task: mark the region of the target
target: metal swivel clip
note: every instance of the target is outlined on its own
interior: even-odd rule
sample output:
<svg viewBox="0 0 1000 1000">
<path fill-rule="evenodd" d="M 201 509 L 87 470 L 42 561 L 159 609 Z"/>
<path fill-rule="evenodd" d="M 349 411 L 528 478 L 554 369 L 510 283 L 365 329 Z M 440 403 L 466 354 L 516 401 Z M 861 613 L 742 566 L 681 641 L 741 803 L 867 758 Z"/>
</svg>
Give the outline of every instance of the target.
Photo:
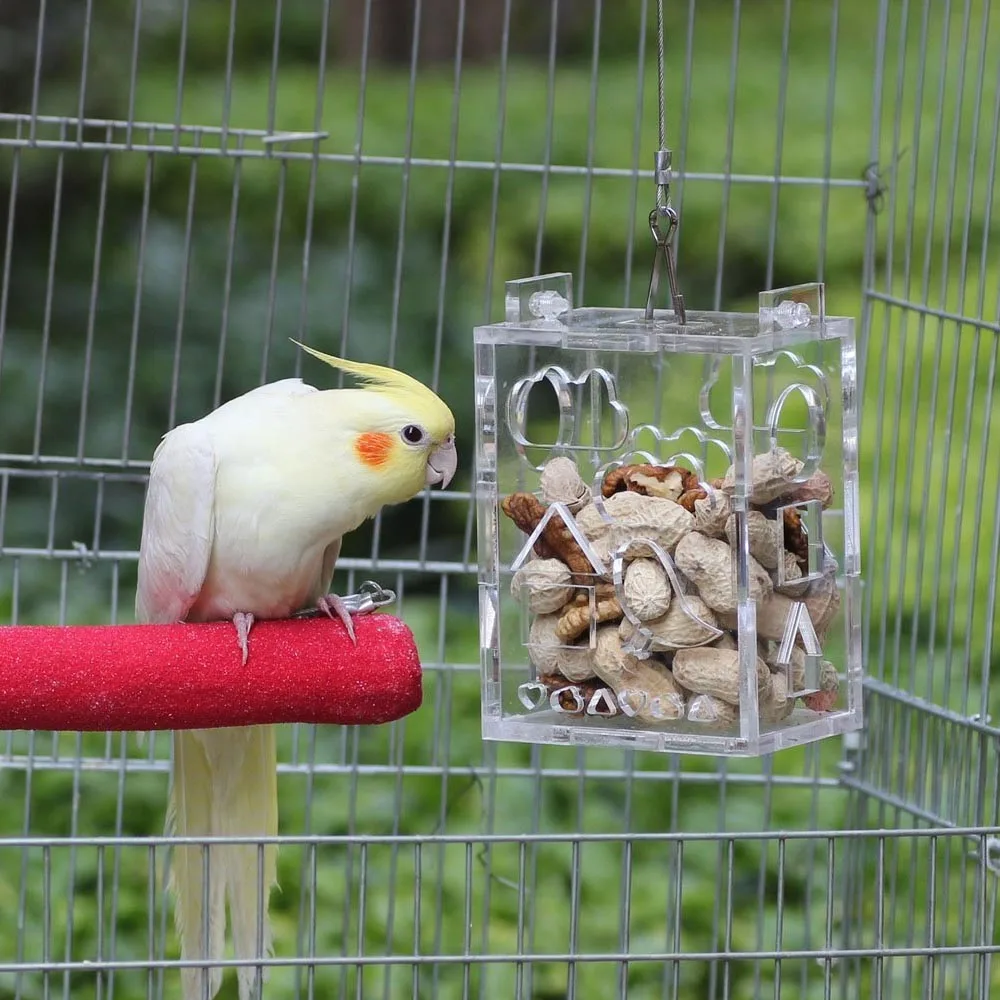
<svg viewBox="0 0 1000 1000">
<path fill-rule="evenodd" d="M 662 270 L 665 269 L 670 290 L 673 309 L 680 324 L 686 324 L 686 312 L 682 295 L 679 290 L 673 241 L 679 222 L 678 212 L 669 205 L 669 188 L 671 173 L 671 153 L 668 149 L 657 150 L 655 158 L 656 205 L 649 215 L 649 224 L 655 246 L 653 263 L 644 318 L 652 321 L 654 313 L 654 303 L 659 287 Z M 666 220 L 666 229 L 661 228 L 661 219 Z"/>
<path fill-rule="evenodd" d="M 391 604 L 396 601 L 396 593 L 390 589 L 385 588 L 373 581 L 366 581 L 361 584 L 357 593 L 343 597 L 341 601 L 348 613 L 353 614 L 366 614 Z M 296 618 L 307 618 L 319 616 L 324 613 L 314 608 L 310 608 L 293 613 L 291 617 Z"/>
</svg>

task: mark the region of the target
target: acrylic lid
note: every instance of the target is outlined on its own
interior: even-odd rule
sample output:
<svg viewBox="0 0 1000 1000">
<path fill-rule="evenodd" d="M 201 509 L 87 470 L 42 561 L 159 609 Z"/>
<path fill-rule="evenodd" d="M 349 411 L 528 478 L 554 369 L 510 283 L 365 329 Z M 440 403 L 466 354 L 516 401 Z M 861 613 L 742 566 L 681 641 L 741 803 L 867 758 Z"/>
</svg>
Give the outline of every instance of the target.
<svg viewBox="0 0 1000 1000">
<path fill-rule="evenodd" d="M 833 317 L 825 315 L 823 283 L 812 283 L 761 292 L 759 312 L 687 311 L 685 323 L 681 324 L 671 310 L 656 310 L 648 320 L 643 309 L 572 307 L 572 275 L 564 272 L 511 281 L 506 284 L 505 321 L 475 328 L 475 341 L 482 344 L 558 347 L 571 350 L 602 350 L 656 353 L 664 351 L 723 354 L 758 354 L 810 341 L 853 337 L 854 323 L 850 317 Z"/>
</svg>

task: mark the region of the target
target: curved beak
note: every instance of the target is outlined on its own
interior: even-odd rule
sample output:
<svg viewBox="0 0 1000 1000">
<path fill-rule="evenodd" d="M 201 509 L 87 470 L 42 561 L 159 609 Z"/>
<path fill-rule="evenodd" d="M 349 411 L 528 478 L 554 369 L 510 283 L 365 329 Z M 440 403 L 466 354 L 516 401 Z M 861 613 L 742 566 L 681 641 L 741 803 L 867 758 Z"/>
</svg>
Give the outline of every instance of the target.
<svg viewBox="0 0 1000 1000">
<path fill-rule="evenodd" d="M 442 489 L 446 488 L 454 476 L 457 466 L 457 453 L 453 436 L 433 450 L 429 456 L 426 469 L 426 486 L 440 485 Z"/>
</svg>

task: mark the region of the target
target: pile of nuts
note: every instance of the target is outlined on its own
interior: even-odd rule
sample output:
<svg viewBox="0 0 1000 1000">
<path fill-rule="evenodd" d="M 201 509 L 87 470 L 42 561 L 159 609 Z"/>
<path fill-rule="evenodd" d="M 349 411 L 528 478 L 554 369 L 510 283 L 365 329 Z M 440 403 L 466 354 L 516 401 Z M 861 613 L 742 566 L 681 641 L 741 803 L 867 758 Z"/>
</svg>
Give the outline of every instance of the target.
<svg viewBox="0 0 1000 1000">
<path fill-rule="evenodd" d="M 535 541 L 531 558 L 516 571 L 511 582 L 511 594 L 533 614 L 527 644 L 540 681 L 536 685 L 560 711 L 570 715 L 623 715 L 649 724 L 682 719 L 712 727 L 738 726 L 740 678 L 732 552 L 737 525 L 731 507 L 734 471 L 704 487 L 695 474 L 679 466 L 627 465 L 611 470 L 600 485 L 603 514 L 571 458 L 552 458 L 541 470 L 541 499 L 533 493 L 513 493 L 502 500 L 501 509 L 526 535 L 536 531 L 551 503 L 564 504 L 592 553 L 606 566 L 607 574 L 596 577 L 594 563 L 561 516 L 550 517 Z M 791 656 L 792 692 L 788 690 L 786 668 L 778 665 L 778 647 L 795 601 L 804 602 L 820 643 L 840 605 L 835 560 L 825 563 L 821 577 L 801 581 L 808 572 L 808 541 L 796 505 L 815 499 L 826 509 L 834 495 L 829 477 L 820 471 L 797 483 L 803 464 L 782 448 L 754 457 L 747 523 L 750 558 L 750 595 L 756 600 L 758 703 L 761 723 L 776 723 L 790 715 L 805 681 L 805 652 L 799 636 Z M 806 709 L 827 712 L 836 706 L 839 684 L 836 668 L 823 659 L 817 690 L 800 696 Z M 622 557 L 622 592 L 630 614 L 625 613 L 610 574 L 614 553 Z M 673 586 L 664 565 L 643 538 L 668 554 L 680 578 L 681 592 Z M 641 622 L 648 656 L 634 656 L 627 645 L 638 628 L 630 618 Z M 589 642 L 592 618 L 596 620 L 595 642 Z"/>
</svg>

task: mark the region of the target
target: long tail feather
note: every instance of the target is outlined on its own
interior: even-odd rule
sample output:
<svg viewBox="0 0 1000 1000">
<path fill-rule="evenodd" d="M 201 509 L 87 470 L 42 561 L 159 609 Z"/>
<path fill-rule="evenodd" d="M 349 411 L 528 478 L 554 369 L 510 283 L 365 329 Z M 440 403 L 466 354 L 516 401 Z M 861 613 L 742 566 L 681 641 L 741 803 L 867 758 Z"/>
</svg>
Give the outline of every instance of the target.
<svg viewBox="0 0 1000 1000">
<path fill-rule="evenodd" d="M 177 933 L 181 943 L 181 958 L 187 960 L 202 960 L 223 957 L 225 928 L 224 890 L 218 847 L 179 846 L 175 849 L 171 870 L 170 888 L 175 900 L 174 914 Z M 212 774 L 203 746 L 193 731 L 178 731 L 173 734 L 174 769 L 167 823 L 167 833 L 185 837 L 212 836 Z M 184 1000 L 201 1000 L 205 995 L 205 969 L 187 968 L 181 974 Z M 213 998 L 221 986 L 222 968 L 208 969 L 208 995 Z M 208 876 L 208 893 L 205 892 L 206 863 Z"/>
<path fill-rule="evenodd" d="M 170 819 L 176 834 L 188 836 L 275 836 L 277 829 L 276 749 L 273 726 L 175 733 L 175 769 Z M 208 897 L 207 950 L 205 946 L 204 886 L 202 850 L 180 847 L 171 884 L 175 895 L 175 918 L 184 958 L 223 959 L 225 948 L 225 904 L 227 900 L 236 959 L 262 959 L 272 955 L 272 938 L 267 905 L 270 890 L 276 883 L 276 845 L 254 845 L 214 845 L 210 848 Z M 203 970 L 185 970 L 183 981 L 184 1000 L 204 1000 Z M 257 968 L 249 966 L 238 968 L 240 1000 L 252 1000 L 256 995 Z M 210 969 L 209 996 L 213 998 L 222 982 L 222 969 Z"/>
<path fill-rule="evenodd" d="M 278 851 L 275 844 L 263 845 L 234 845 L 226 847 L 224 867 L 235 955 L 242 960 L 273 955 L 272 934 L 266 906 L 270 891 L 277 881 L 276 863 Z M 273 837 L 277 832 L 277 802 L 275 731 L 273 726 L 257 726 L 242 731 L 246 740 L 239 780 L 227 788 L 229 795 L 218 821 L 224 834 L 245 836 L 250 833 Z M 258 970 L 252 966 L 240 966 L 238 970 L 240 1000 L 252 1000 L 259 995 L 256 990 Z M 261 972 L 261 982 L 267 982 L 267 968 Z"/>
</svg>

